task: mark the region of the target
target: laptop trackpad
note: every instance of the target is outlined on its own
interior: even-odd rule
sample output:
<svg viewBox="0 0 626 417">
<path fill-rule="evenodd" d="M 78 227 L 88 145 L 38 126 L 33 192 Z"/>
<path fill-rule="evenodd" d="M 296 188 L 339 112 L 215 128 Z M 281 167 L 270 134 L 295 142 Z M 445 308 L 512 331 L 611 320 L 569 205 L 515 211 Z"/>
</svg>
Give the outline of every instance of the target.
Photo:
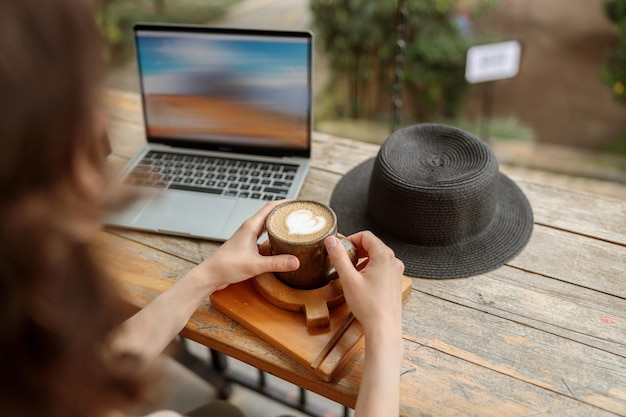
<svg viewBox="0 0 626 417">
<path fill-rule="evenodd" d="M 176 190 L 168 190 L 153 199 L 140 216 L 137 222 L 146 227 L 165 232 L 180 234 L 188 234 L 196 236 L 214 236 L 218 235 L 231 215 L 237 202 L 229 199 L 217 198 L 207 194 L 198 193 L 180 192 Z"/>
</svg>

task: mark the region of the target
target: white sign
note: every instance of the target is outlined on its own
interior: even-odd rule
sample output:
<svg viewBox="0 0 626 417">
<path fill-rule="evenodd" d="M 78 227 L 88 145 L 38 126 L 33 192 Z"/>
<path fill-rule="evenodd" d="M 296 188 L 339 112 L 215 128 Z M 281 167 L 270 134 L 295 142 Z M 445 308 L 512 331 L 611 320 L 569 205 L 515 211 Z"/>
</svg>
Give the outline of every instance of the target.
<svg viewBox="0 0 626 417">
<path fill-rule="evenodd" d="M 506 79 L 515 77 L 519 70 L 521 51 L 521 44 L 517 41 L 507 41 L 503 42 L 476 46 L 469 48 L 467 52 L 465 78 L 470 83 L 476 83 Z"/>
</svg>

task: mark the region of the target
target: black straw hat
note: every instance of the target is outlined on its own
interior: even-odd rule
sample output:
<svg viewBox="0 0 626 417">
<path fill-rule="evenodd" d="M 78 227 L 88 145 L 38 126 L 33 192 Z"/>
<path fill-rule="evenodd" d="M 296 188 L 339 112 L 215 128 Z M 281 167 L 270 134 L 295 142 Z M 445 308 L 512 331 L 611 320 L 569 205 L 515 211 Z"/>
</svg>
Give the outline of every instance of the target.
<svg viewBox="0 0 626 417">
<path fill-rule="evenodd" d="M 434 124 L 419 124 L 397 130 L 382 145 L 376 158 L 368 160 L 347 173 L 339 182 L 333 192 L 330 203 L 338 218 L 339 232 L 347 235 L 369 229 L 385 242 L 405 264 L 405 274 L 416 277 L 441 279 L 467 277 L 495 269 L 514 257 L 523 249 L 530 237 L 533 225 L 532 209 L 524 194 L 512 180 L 500 173 L 495 155 L 487 144 L 465 131 L 449 126 Z"/>
</svg>

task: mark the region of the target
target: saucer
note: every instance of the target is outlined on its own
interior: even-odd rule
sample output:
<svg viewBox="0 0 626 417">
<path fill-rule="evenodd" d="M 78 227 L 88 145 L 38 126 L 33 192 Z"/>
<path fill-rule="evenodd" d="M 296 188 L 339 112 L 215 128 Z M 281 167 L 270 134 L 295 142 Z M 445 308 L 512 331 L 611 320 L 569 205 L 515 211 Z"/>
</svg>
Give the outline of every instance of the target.
<svg viewBox="0 0 626 417">
<path fill-rule="evenodd" d="M 321 328 L 328 327 L 330 323 L 330 309 L 331 309 L 345 302 L 343 291 L 340 280 L 334 280 L 322 287 L 310 290 L 295 289 L 283 283 L 272 273 L 264 273 L 253 278 L 254 285 L 258 292 L 269 302 L 276 306 L 289 311 L 296 312 L 305 312 L 307 328 Z"/>
</svg>

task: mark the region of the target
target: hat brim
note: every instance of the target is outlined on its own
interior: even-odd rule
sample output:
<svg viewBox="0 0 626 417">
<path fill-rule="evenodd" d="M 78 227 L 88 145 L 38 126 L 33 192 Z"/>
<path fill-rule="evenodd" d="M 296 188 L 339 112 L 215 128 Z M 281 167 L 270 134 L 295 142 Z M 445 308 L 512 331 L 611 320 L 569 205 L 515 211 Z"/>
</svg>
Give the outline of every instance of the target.
<svg viewBox="0 0 626 417">
<path fill-rule="evenodd" d="M 524 248 L 530 237 L 533 226 L 533 216 L 531 207 L 526 197 L 518 186 L 502 173 L 498 173 L 497 198 L 497 207 L 493 218 L 489 225 L 478 235 L 459 243 L 445 246 L 423 246 L 404 241 L 387 233 L 374 223 L 368 214 L 368 188 L 375 159 L 372 158 L 351 170 L 339 181 L 332 193 L 330 205 L 338 217 L 338 231 L 347 236 L 363 230 L 370 230 L 394 251 L 396 255 L 405 265 L 405 274 L 414 277 L 438 279 L 460 278 L 484 273 L 497 268 L 516 256 Z"/>
</svg>

